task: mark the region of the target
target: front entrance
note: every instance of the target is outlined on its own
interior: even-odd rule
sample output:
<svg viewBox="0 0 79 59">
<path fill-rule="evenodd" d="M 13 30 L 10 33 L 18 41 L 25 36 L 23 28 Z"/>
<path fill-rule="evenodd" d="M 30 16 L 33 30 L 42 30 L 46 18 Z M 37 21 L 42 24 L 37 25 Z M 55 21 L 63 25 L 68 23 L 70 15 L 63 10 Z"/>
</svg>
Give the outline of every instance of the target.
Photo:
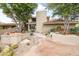
<svg viewBox="0 0 79 59">
<path fill-rule="evenodd" d="M 28 31 L 30 32 L 32 32 L 30 31 L 35 32 L 36 28 L 35 29 L 36 25 L 37 24 L 28 24 Z"/>
</svg>

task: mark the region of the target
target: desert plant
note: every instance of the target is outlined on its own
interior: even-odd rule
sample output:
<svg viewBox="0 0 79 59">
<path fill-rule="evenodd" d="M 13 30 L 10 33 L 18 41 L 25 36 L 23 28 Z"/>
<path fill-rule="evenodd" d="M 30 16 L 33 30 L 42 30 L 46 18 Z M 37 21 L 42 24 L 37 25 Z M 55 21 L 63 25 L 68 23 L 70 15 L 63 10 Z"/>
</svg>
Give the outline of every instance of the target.
<svg viewBox="0 0 79 59">
<path fill-rule="evenodd" d="M 11 47 L 8 46 L 4 48 L 0 54 L 2 56 L 13 56 L 14 55 L 13 50 Z"/>
<path fill-rule="evenodd" d="M 18 48 L 18 44 L 16 43 L 14 43 L 10 45 L 12 49 L 14 49 Z"/>
</svg>

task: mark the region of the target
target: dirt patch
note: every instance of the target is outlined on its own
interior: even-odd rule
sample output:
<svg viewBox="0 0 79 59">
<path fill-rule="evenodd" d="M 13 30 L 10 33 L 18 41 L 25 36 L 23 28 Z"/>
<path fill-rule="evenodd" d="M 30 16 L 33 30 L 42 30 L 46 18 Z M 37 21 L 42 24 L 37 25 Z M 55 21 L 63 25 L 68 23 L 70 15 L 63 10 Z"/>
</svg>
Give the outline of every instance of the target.
<svg viewBox="0 0 79 59">
<path fill-rule="evenodd" d="M 35 46 L 31 48 L 28 52 L 29 53 L 23 54 L 25 55 L 29 55 L 33 56 L 34 55 L 47 56 L 68 56 L 72 55 L 76 56 L 79 55 L 79 46 L 66 45 L 57 43 L 47 40 L 43 41 L 42 43 Z"/>
</svg>

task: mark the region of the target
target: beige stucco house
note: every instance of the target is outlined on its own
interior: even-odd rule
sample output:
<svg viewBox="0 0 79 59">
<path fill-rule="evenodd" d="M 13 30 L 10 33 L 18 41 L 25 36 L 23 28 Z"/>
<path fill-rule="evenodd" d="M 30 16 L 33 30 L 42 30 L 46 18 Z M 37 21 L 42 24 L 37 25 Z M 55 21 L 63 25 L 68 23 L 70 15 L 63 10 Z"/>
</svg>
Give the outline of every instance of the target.
<svg viewBox="0 0 79 59">
<path fill-rule="evenodd" d="M 1 23 L 0 21 L 0 29 L 5 29 L 12 28 L 16 27 L 16 24 L 14 23 Z"/>
<path fill-rule="evenodd" d="M 36 17 L 33 18 L 29 20 L 27 24 L 28 26 L 28 30 L 29 32 L 32 28 L 33 30 L 34 28 L 35 32 L 39 32 L 42 33 L 47 32 L 51 29 L 57 26 L 60 26 L 63 30 L 64 28 L 64 20 L 54 20 L 50 21 L 50 20 L 47 16 L 47 12 L 45 11 L 39 11 L 36 13 Z M 70 28 L 74 27 L 78 22 L 79 24 L 79 21 L 73 21 L 75 20 L 69 22 L 70 26 Z"/>
<path fill-rule="evenodd" d="M 27 21 L 29 22 L 25 24 L 27 24 L 27 27 L 28 31 L 34 30 L 36 32 L 45 33 L 49 31 L 53 28 L 57 27 L 58 26 L 62 28 L 63 30 L 64 28 L 64 20 L 53 20 L 52 18 L 52 22 L 49 18 L 48 16 L 47 18 L 47 12 L 45 11 L 39 11 L 36 13 L 36 17 L 33 17 Z M 12 23 L 8 24 L 0 23 L 0 27 L 4 29 L 16 27 L 16 24 L 15 23 L 11 24 Z M 75 25 L 75 24 L 79 23 L 79 21 L 73 21 L 75 20 L 69 22 L 70 26 L 70 28 L 74 27 Z"/>
</svg>

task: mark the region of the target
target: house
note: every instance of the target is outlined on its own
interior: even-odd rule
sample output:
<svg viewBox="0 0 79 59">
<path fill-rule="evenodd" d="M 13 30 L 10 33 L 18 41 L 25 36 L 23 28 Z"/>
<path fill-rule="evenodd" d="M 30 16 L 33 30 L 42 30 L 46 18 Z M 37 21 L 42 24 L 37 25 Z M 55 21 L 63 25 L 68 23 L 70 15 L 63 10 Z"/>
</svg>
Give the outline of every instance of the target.
<svg viewBox="0 0 79 59">
<path fill-rule="evenodd" d="M 12 28 L 16 27 L 16 24 L 14 23 L 0 23 L 0 29 L 5 29 Z"/>
<path fill-rule="evenodd" d="M 29 22 L 25 23 L 27 24 L 27 29 L 28 31 L 32 31 L 32 30 L 36 32 L 45 33 L 49 31 L 54 28 L 58 27 L 62 27 L 60 28 L 64 29 L 64 20 L 60 19 L 61 20 L 56 20 L 54 19 L 50 20 L 48 16 L 47 18 L 47 12 L 45 11 L 39 11 L 36 13 L 36 17 L 33 17 L 27 21 Z M 16 24 L 14 23 L 7 23 L 9 24 L 4 23 L 0 23 L 0 28 L 4 29 L 16 27 Z M 70 25 L 69 29 L 70 28 L 74 27 L 78 22 L 79 24 L 79 21 L 77 20 L 73 20 L 69 22 Z"/>
<path fill-rule="evenodd" d="M 46 11 L 39 11 L 36 13 L 36 17 L 35 17 L 31 19 L 30 18 L 27 24 L 28 26 L 28 31 L 31 31 L 32 29 L 36 32 L 38 32 L 42 33 L 47 32 L 53 28 L 54 28 L 58 26 L 62 28 L 63 30 L 64 28 L 64 20 L 54 20 L 50 21 L 50 20 L 47 16 L 47 15 Z M 69 28 L 70 28 L 74 27 L 78 22 L 79 24 L 79 21 L 78 21 L 73 20 L 69 22 L 70 26 Z"/>
</svg>

